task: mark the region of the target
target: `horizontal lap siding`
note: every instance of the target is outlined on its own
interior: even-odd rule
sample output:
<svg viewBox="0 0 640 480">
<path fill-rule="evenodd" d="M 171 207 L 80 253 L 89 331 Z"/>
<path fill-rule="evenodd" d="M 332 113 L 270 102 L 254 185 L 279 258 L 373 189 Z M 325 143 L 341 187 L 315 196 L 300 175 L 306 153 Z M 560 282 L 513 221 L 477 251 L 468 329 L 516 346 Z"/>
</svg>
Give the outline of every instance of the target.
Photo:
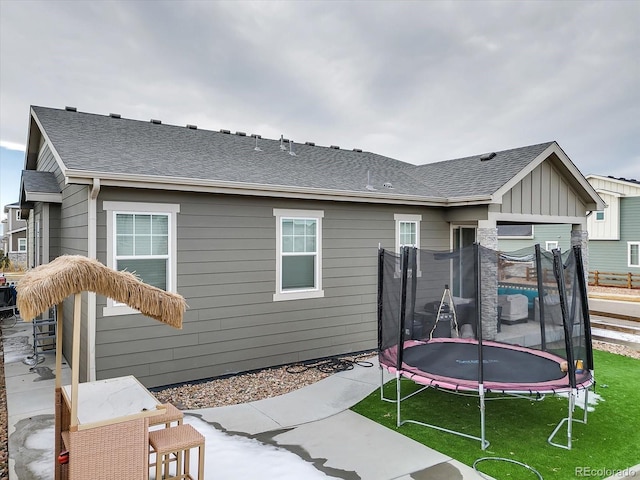
<svg viewBox="0 0 640 480">
<path fill-rule="evenodd" d="M 448 248 L 449 227 L 437 210 L 334 202 L 295 201 L 280 199 L 198 194 L 159 195 L 149 192 L 103 188 L 98 201 L 98 257 L 106 262 L 106 228 L 102 200 L 180 203 L 178 226 L 178 289 L 189 305 L 182 331 L 177 331 L 138 315 L 101 318 L 97 320 L 96 357 L 98 379 L 134 373 L 148 386 L 157 386 L 374 348 L 377 343 L 376 307 L 378 243 L 393 250 L 395 238 L 394 213 L 422 214 L 421 232 L 422 244 L 437 248 Z M 276 225 L 273 208 L 323 210 L 323 298 L 274 302 L 276 249 Z M 98 297 L 98 316 L 102 313 L 105 299 Z"/>
<path fill-rule="evenodd" d="M 623 198 L 620 199 L 620 241 L 606 240 L 594 240 L 589 242 L 589 270 L 594 271 L 621 273 L 631 272 L 635 274 L 640 273 L 640 267 L 628 267 L 628 242 L 640 242 L 640 197 Z"/>
<path fill-rule="evenodd" d="M 50 259 L 66 254 L 87 256 L 88 250 L 87 236 L 88 228 L 88 191 L 86 186 L 76 185 L 65 185 L 64 177 L 49 147 L 45 144 L 40 152 L 37 162 L 37 170 L 42 171 L 53 172 L 62 192 L 62 204 L 49 204 L 49 232 L 42 232 L 49 235 Z M 72 341 L 73 297 L 69 297 L 64 301 L 63 352 L 68 361 L 71 361 Z M 82 293 L 82 311 L 81 346 L 80 359 L 86 358 L 87 333 L 86 328 L 87 294 Z M 86 362 L 80 362 L 80 378 L 87 378 Z"/>
</svg>

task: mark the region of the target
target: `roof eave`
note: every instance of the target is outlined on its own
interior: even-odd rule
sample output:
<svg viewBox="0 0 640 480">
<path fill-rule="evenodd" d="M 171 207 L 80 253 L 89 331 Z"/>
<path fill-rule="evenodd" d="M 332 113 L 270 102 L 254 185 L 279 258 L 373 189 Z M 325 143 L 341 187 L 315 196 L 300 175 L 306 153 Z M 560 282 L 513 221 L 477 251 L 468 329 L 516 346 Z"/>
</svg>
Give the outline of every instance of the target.
<svg viewBox="0 0 640 480">
<path fill-rule="evenodd" d="M 99 177 L 101 186 L 111 186 L 197 192 L 292 198 L 359 202 L 404 204 L 430 206 L 448 206 L 446 198 L 401 194 L 383 191 L 366 192 L 280 185 L 276 185 L 236 182 L 175 177 L 160 177 L 149 175 L 138 175 L 79 170 L 66 170 L 65 175 L 66 184 L 92 184 L 93 180 Z"/>
</svg>

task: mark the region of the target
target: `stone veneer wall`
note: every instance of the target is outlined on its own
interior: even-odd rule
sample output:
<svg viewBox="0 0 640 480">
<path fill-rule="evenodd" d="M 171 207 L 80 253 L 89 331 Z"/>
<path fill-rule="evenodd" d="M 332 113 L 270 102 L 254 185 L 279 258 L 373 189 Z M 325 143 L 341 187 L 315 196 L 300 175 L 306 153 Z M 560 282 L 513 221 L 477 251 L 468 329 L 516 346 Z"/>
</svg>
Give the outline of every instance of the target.
<svg viewBox="0 0 640 480">
<path fill-rule="evenodd" d="M 11 252 L 7 254 L 10 261 L 11 261 L 14 268 L 18 268 L 26 271 L 27 265 L 27 253 L 25 252 L 15 253 L 17 252 Z"/>
<path fill-rule="evenodd" d="M 584 230 L 571 230 L 571 246 L 578 245 L 581 247 L 582 253 L 583 266 L 585 275 L 585 279 L 587 286 L 589 281 L 589 260 L 588 237 L 588 232 Z"/>
<path fill-rule="evenodd" d="M 497 334 L 498 296 L 498 263 L 493 259 L 488 259 L 481 256 L 480 269 L 481 283 L 481 303 L 482 333 L 483 339 L 490 340 L 495 339 Z M 477 240 L 480 245 L 493 250 L 498 250 L 498 241 L 497 228 L 477 228 Z"/>
</svg>

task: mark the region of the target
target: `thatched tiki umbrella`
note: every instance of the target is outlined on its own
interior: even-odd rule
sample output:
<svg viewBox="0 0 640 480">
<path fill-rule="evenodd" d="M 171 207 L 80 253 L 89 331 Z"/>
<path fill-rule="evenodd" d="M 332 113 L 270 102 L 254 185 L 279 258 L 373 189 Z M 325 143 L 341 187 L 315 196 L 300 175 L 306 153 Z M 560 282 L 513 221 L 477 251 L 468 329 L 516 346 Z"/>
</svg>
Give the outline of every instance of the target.
<svg viewBox="0 0 640 480">
<path fill-rule="evenodd" d="M 64 255 L 49 263 L 28 271 L 18 284 L 17 306 L 24 321 L 30 321 L 54 305 L 58 305 L 56 348 L 56 425 L 55 451 L 57 457 L 61 450 L 61 411 L 62 393 L 61 376 L 62 354 L 62 302 L 66 298 L 74 294 L 71 405 L 69 432 L 73 432 L 78 430 L 77 416 L 79 373 L 80 341 L 81 292 L 86 291 L 94 292 L 128 305 L 143 314 L 178 329 L 182 328 L 183 315 L 187 306 L 183 297 L 177 294 L 167 292 L 144 283 L 131 273 L 117 271 L 107 267 L 96 260 L 81 256 Z M 56 480 L 61 478 L 60 464 L 56 461 L 55 476 Z"/>
</svg>

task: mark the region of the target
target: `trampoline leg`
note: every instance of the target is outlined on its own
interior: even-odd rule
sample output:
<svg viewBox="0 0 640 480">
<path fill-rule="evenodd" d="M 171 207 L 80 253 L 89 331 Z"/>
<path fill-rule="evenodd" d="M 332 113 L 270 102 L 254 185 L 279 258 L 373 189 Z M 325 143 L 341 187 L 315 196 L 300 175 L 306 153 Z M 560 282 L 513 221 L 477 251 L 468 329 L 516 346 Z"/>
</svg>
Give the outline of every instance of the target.
<svg viewBox="0 0 640 480">
<path fill-rule="evenodd" d="M 397 415 L 397 425 L 398 429 L 402 424 L 401 419 L 401 411 L 400 413 L 401 407 L 401 385 L 400 376 L 398 372 L 396 372 L 396 393 Z"/>
<path fill-rule="evenodd" d="M 484 389 L 482 383 L 479 386 L 479 401 L 481 424 L 481 439 L 480 437 L 481 445 L 481 449 L 484 450 L 488 447 L 489 443 L 486 441 L 485 434 L 485 398 Z"/>
<path fill-rule="evenodd" d="M 575 407 L 576 389 L 572 389 L 571 393 L 569 394 L 568 405 L 568 413 L 567 417 L 562 419 L 555 428 L 547 440 L 550 445 L 569 450 L 571 450 L 572 444 L 572 435 L 573 413 Z M 567 423 L 567 443 L 566 445 L 555 443 L 554 444 L 553 439 L 565 422 Z M 586 410 L 586 404 L 585 407 Z"/>
</svg>

